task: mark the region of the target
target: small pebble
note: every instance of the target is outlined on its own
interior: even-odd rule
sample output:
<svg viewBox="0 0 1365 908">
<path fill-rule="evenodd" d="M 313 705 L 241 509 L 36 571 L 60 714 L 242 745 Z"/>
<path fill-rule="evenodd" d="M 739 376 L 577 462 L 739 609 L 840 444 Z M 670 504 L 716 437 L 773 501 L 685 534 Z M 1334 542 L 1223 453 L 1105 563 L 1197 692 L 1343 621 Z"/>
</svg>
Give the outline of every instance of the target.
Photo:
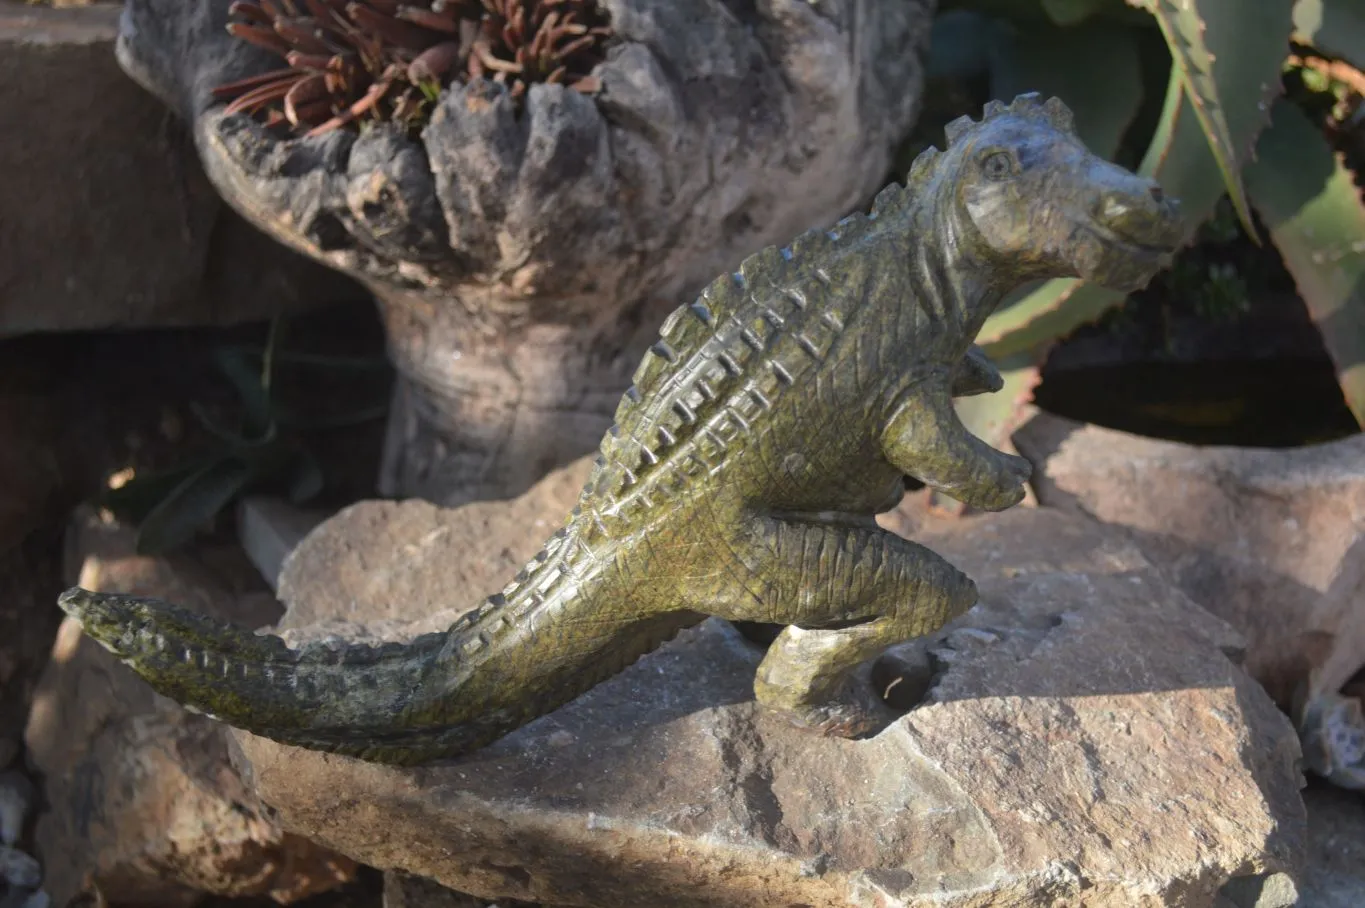
<svg viewBox="0 0 1365 908">
<path fill-rule="evenodd" d="M 13 846 L 21 837 L 26 820 L 36 798 L 37 792 L 31 781 L 22 773 L 15 771 L 0 772 L 0 845 Z"/>
<path fill-rule="evenodd" d="M 42 873 L 40 864 L 36 859 L 17 849 L 7 846 L 0 846 L 0 875 L 10 886 L 34 890 L 42 881 Z"/>
</svg>

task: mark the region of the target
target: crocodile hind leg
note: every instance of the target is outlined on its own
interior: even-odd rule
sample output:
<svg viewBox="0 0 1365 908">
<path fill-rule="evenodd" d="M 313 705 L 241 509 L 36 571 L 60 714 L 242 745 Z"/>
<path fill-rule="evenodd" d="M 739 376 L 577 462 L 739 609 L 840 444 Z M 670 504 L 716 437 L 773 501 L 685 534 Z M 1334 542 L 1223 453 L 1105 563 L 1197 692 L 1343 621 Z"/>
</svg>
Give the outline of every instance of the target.
<svg viewBox="0 0 1365 908">
<path fill-rule="evenodd" d="M 970 432 L 958 418 L 947 389 L 926 384 L 919 386 L 891 418 L 882 438 L 883 453 L 891 464 L 930 487 L 969 506 L 988 511 L 1001 511 L 1019 503 L 1025 497 L 1025 485 L 1031 475 L 1032 467 L 1028 460 L 996 450 Z"/>
<path fill-rule="evenodd" d="M 792 722 L 830 734 L 851 737 L 877 731 L 895 717 L 872 691 L 853 677 L 854 668 L 892 644 L 932 632 L 976 603 L 974 582 L 932 551 L 878 528 L 875 524 L 851 526 L 764 517 L 754 520 L 751 531 L 733 547 L 748 580 L 735 596 L 710 597 L 722 618 L 786 624 L 756 672 L 755 693 L 759 704 L 785 714 Z"/>
</svg>

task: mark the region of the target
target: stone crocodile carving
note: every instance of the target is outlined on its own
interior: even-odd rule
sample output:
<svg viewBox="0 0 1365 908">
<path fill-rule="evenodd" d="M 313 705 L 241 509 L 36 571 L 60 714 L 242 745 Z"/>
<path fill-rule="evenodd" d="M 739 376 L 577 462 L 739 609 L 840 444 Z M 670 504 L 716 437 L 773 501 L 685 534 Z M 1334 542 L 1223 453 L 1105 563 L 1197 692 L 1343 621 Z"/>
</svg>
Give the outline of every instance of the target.
<svg viewBox="0 0 1365 908">
<path fill-rule="evenodd" d="M 1076 136 L 1063 103 L 1026 95 L 949 124 L 947 150 L 929 149 L 913 163 L 906 184 L 881 191 L 871 211 L 751 256 L 669 317 L 622 400 L 576 509 L 524 571 L 449 629 L 402 645 L 290 648 L 278 637 L 248 633 L 160 601 L 72 589 L 59 601 L 86 631 L 164 694 L 229 724 L 285 743 L 396 764 L 418 763 L 474 750 L 570 701 L 707 616 L 786 625 L 758 667 L 756 700 L 822 733 L 861 736 L 886 724 L 885 707 L 852 680 L 852 669 L 890 644 L 932 632 L 976 602 L 975 583 L 935 553 L 878 528 L 873 516 L 897 504 L 907 475 L 976 508 L 1000 511 L 1021 501 L 1031 469 L 1027 460 L 997 451 L 968 432 L 954 413 L 952 397 L 999 390 L 1001 376 L 971 341 L 1005 293 L 1031 279 L 1074 275 L 1125 292 L 1141 287 L 1163 266 L 1182 237 L 1177 205 L 1152 182 L 1092 155 Z"/>
</svg>

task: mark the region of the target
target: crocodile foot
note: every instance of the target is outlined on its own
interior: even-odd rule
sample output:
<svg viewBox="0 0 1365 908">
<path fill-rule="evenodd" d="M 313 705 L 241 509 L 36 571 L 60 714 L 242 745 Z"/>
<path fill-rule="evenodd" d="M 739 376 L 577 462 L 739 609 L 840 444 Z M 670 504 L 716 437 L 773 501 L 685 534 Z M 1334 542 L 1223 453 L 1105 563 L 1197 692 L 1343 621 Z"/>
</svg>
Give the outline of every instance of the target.
<svg viewBox="0 0 1365 908">
<path fill-rule="evenodd" d="M 830 737 L 857 739 L 872 737 L 879 733 L 899 718 L 899 714 L 887 707 L 863 679 L 850 677 L 840 684 L 832 694 L 816 703 L 772 709 L 797 727 Z"/>
</svg>

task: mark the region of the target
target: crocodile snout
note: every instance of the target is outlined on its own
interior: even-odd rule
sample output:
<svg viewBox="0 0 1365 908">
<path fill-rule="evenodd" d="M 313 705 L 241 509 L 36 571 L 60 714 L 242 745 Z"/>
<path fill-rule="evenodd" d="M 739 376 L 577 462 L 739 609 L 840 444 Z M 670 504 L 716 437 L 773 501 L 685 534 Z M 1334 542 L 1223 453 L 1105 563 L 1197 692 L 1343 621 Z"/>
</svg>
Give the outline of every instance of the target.
<svg viewBox="0 0 1365 908">
<path fill-rule="evenodd" d="M 1121 181 L 1110 179 L 1100 195 L 1093 216 L 1100 227 L 1121 241 L 1158 250 L 1171 251 L 1179 244 L 1183 233 L 1178 201 L 1167 197 L 1161 187 L 1153 181 L 1125 173 Z"/>
<path fill-rule="evenodd" d="M 1081 222 L 1075 225 L 1079 229 L 1073 236 L 1072 263 L 1077 274 L 1084 279 L 1119 292 L 1132 292 L 1146 285 L 1158 271 L 1168 266 L 1185 233 L 1178 201 L 1168 196 L 1157 183 L 1106 161 L 1092 157 L 1088 167 L 1079 167 L 1077 172 L 1084 175 L 1084 183 L 1092 187 L 1089 205 L 1076 213 Z"/>
</svg>

